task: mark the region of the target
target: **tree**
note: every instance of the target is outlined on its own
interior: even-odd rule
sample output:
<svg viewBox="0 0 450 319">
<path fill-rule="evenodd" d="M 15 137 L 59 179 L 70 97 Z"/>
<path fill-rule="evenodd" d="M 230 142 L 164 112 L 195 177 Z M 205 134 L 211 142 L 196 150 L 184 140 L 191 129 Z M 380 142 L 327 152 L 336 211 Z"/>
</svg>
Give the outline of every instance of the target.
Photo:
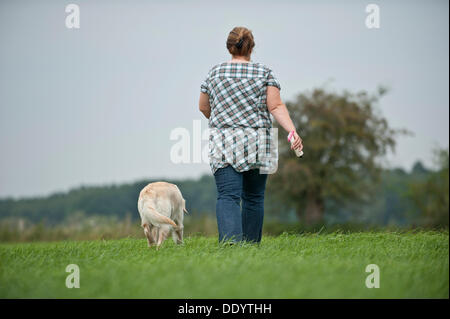
<svg viewBox="0 0 450 319">
<path fill-rule="evenodd" d="M 436 163 L 439 166 L 438 170 L 431 173 L 428 178 L 411 183 L 409 190 L 409 196 L 421 213 L 420 217 L 420 221 L 423 225 L 433 227 L 440 227 L 444 226 L 448 227 L 449 223 L 449 150 L 442 149 L 442 150 L 437 149 L 434 154 Z"/>
<path fill-rule="evenodd" d="M 345 91 L 340 94 L 315 88 L 311 93 L 300 94 L 295 101 L 286 103 L 293 121 L 304 143 L 304 156 L 300 159 L 293 155 L 283 130 L 279 127 L 279 164 L 277 172 L 269 179 L 269 188 L 295 207 L 298 218 L 309 225 L 323 222 L 325 199 L 331 199 L 339 204 L 348 201 L 368 201 L 380 174 L 381 168 L 379 161 L 390 149 L 394 152 L 396 135 L 408 131 L 391 129 L 388 125 L 387 120 L 381 116 L 375 107 L 380 97 L 386 93 L 386 89 L 380 87 L 375 94 L 370 95 L 363 91 L 355 94 Z"/>
</svg>

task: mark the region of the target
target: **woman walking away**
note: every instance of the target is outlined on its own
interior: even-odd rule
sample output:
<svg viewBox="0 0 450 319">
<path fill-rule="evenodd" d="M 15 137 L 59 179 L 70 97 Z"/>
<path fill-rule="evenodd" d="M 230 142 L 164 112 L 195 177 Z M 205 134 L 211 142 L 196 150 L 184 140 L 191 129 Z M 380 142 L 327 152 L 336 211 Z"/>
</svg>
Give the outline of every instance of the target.
<svg viewBox="0 0 450 319">
<path fill-rule="evenodd" d="M 199 109 L 209 121 L 210 137 L 210 150 L 209 157 L 211 170 L 214 175 L 218 194 L 216 208 L 216 212 L 220 242 L 225 241 L 237 242 L 244 241 L 257 243 L 261 242 L 264 211 L 264 197 L 267 175 L 263 169 L 273 165 L 270 157 L 264 156 L 267 152 L 260 151 L 265 147 L 272 147 L 257 132 L 271 131 L 272 125 L 271 114 L 287 133 L 292 133 L 295 139 L 290 148 L 302 150 L 303 146 L 285 105 L 280 98 L 280 86 L 271 69 L 262 64 L 251 61 L 251 55 L 255 44 L 252 32 L 244 27 L 235 27 L 229 34 L 226 45 L 232 60 L 214 66 L 201 86 Z"/>
</svg>

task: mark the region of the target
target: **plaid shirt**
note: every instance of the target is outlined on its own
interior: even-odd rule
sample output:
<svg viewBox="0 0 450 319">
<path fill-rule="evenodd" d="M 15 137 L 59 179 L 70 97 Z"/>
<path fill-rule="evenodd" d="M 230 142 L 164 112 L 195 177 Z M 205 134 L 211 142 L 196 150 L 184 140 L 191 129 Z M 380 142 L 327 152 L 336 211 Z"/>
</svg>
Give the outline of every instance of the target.
<svg viewBox="0 0 450 319">
<path fill-rule="evenodd" d="M 276 146 L 274 146 L 274 135 L 272 131 L 272 119 L 266 103 L 266 92 L 267 86 L 273 86 L 281 88 L 271 69 L 259 63 L 236 63 L 226 62 L 214 66 L 209 72 L 207 77 L 201 85 L 201 92 L 208 94 L 211 108 L 211 115 L 209 119 L 210 139 L 210 151 L 209 156 L 210 164 L 213 174 L 219 168 L 231 165 L 236 171 L 241 172 L 256 168 L 269 171 L 277 164 Z"/>
</svg>

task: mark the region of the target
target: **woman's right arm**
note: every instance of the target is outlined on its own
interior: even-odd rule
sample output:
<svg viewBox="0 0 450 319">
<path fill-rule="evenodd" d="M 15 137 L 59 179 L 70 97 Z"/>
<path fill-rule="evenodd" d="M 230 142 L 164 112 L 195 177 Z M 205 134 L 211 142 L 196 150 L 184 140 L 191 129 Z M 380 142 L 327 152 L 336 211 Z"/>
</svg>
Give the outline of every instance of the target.
<svg viewBox="0 0 450 319">
<path fill-rule="evenodd" d="M 302 140 L 297 133 L 294 125 L 289 115 L 286 105 L 282 101 L 280 95 L 280 91 L 277 87 L 273 86 L 267 86 L 267 106 L 269 111 L 274 117 L 279 124 L 288 132 L 294 131 L 294 142 L 291 146 L 291 149 L 299 149 L 300 151 L 303 149 Z"/>
<path fill-rule="evenodd" d="M 211 108 L 209 102 L 209 98 L 208 94 L 202 92 L 200 93 L 199 104 L 199 109 L 204 115 L 207 119 L 209 119 L 211 112 Z"/>
</svg>

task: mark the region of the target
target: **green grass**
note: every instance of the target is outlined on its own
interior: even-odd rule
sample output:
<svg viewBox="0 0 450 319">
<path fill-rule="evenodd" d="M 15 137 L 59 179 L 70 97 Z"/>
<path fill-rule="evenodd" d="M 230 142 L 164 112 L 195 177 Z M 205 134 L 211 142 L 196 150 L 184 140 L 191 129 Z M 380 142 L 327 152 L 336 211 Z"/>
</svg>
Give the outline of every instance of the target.
<svg viewBox="0 0 450 319">
<path fill-rule="evenodd" d="M 276 237 L 264 237 L 261 246 L 247 245 L 223 246 L 217 244 L 217 238 L 196 236 L 185 238 L 184 246 L 176 246 L 171 240 L 166 241 L 161 250 L 149 249 L 144 239 L 129 239 L 98 241 L 68 241 L 43 243 L 0 244 L 0 298 L 7 298 L 449 298 L 449 241 L 448 232 L 421 232 L 411 233 L 363 232 L 350 234 L 334 233 L 322 235 L 314 234 L 292 235 L 286 234 Z M 80 267 L 81 289 L 69 289 L 65 287 L 66 274 L 65 269 L 68 264 L 76 264 Z M 380 289 L 368 289 L 365 285 L 366 274 L 365 267 L 369 264 L 377 264 L 380 268 Z"/>
</svg>

